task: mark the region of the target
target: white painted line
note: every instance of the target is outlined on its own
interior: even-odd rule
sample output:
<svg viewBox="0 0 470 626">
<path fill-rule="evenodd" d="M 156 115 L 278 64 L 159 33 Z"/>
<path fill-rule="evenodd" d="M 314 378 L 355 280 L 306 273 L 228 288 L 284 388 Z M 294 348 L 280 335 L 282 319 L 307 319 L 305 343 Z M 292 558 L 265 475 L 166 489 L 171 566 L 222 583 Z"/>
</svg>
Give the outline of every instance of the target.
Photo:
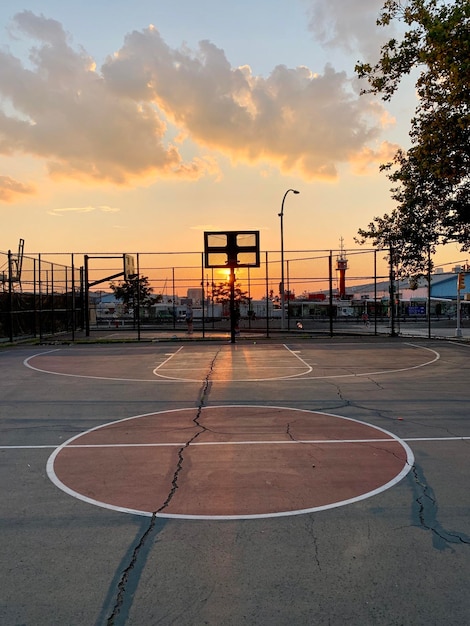
<svg viewBox="0 0 470 626">
<path fill-rule="evenodd" d="M 440 354 L 436 351 L 430 348 L 406 342 L 402 345 L 407 345 L 422 350 L 428 351 L 434 354 L 434 358 L 419 364 L 402 368 L 372 371 L 368 372 L 313 376 L 307 376 L 313 369 L 308 363 L 284 344 L 284 347 L 308 368 L 308 371 L 284 376 L 276 376 L 265 378 L 239 378 L 224 379 L 218 382 L 251 383 L 283 381 L 289 381 L 296 379 L 300 381 L 309 380 L 319 380 L 349 378 L 356 378 L 390 374 L 418 369 L 430 365 L 440 359 Z M 60 351 L 60 348 L 32 355 L 23 361 L 24 365 L 35 371 L 54 375 L 87 379 L 102 380 L 124 382 L 164 382 L 173 383 L 186 382 L 199 384 L 204 381 L 204 377 L 199 379 L 168 376 L 161 373 L 158 369 L 174 356 L 174 354 L 167 359 L 158 367 L 153 370 L 153 374 L 158 378 L 151 378 L 147 379 L 101 376 L 86 375 L 52 371 L 34 367 L 30 362 L 35 357 L 54 352 Z M 178 351 L 183 350 L 183 345 Z"/>
<path fill-rule="evenodd" d="M 313 369 L 310 365 L 295 352 L 290 349 L 286 344 L 283 344 L 285 349 L 287 350 L 294 356 L 302 363 L 303 363 L 307 370 L 306 374 L 310 373 Z"/>
<path fill-rule="evenodd" d="M 177 351 L 167 356 L 169 357 L 166 359 L 153 370 L 153 374 L 158 376 L 157 371 L 158 369 L 163 366 L 168 362 L 175 356 L 183 349 L 183 346 L 181 346 Z"/>
<path fill-rule="evenodd" d="M 346 500 L 336 502 L 321 506 L 291 511 L 283 511 L 265 514 L 241 515 L 190 515 L 157 513 L 157 517 L 176 519 L 213 520 L 233 520 L 256 519 L 279 517 L 283 517 L 321 511 L 357 502 L 381 493 L 401 481 L 410 470 L 414 463 L 414 456 L 409 446 L 400 438 L 382 428 L 368 424 L 352 418 L 316 411 L 285 407 L 250 405 L 224 405 L 207 407 L 202 409 L 211 411 L 215 409 L 234 408 L 279 409 L 294 412 L 316 414 L 357 423 L 383 433 L 388 437 L 384 440 L 389 444 L 392 440 L 400 444 L 406 453 L 406 460 L 401 471 L 390 481 L 378 488 Z M 155 512 L 130 509 L 113 505 L 90 498 L 70 488 L 60 480 L 55 473 L 54 466 L 55 460 L 58 455 L 65 447 L 69 447 L 75 440 L 87 434 L 114 424 L 134 420 L 152 415 L 156 415 L 179 412 L 194 411 L 194 409 L 174 409 L 166 411 L 149 413 L 115 421 L 95 427 L 73 437 L 57 448 L 48 459 L 46 469 L 50 480 L 60 489 L 71 496 L 88 503 L 111 510 L 149 517 L 153 516 Z"/>
<path fill-rule="evenodd" d="M 306 380 L 331 379 L 357 377 L 366 377 L 376 375 L 382 375 L 401 372 L 409 371 L 430 365 L 440 359 L 440 354 L 435 350 L 426 347 L 404 342 L 404 345 L 409 345 L 418 349 L 426 350 L 434 354 L 434 358 L 419 364 L 402 368 L 393 369 L 359 373 L 334 375 L 317 376 L 311 377 L 305 377 Z"/>
<path fill-rule="evenodd" d="M 44 371 L 39 369 L 38 369 L 33 366 L 30 365 L 29 361 L 34 358 L 38 356 L 41 356 L 46 354 L 50 354 L 56 352 L 57 352 L 61 349 L 56 348 L 58 349 L 53 349 L 34 354 L 30 356 L 23 360 L 23 364 L 31 369 L 38 371 Z"/>
<path fill-rule="evenodd" d="M 395 440 L 391 438 L 385 439 L 349 439 L 337 440 L 333 439 L 325 440 L 270 440 L 248 441 L 250 440 L 236 441 L 200 442 L 193 442 L 189 444 L 185 442 L 145 443 L 127 443 L 105 444 L 74 444 L 66 445 L 64 449 L 85 449 L 94 448 L 98 449 L 109 448 L 154 448 L 177 447 L 231 446 L 237 446 L 241 445 L 245 446 L 256 445 L 264 446 L 269 445 L 327 444 L 375 443 L 394 442 Z M 0 449 L 6 449 L 10 448 L 17 449 L 23 449 L 36 448 L 33 446 L 0 446 Z M 37 446 L 37 448 L 55 448 L 58 446 Z"/>
<path fill-rule="evenodd" d="M 306 369 L 306 371 L 297 372 L 293 374 L 259 378 L 251 378 L 247 379 L 243 378 L 227 378 L 217 382 L 257 382 L 283 380 L 304 376 L 313 370 L 308 364 L 284 344 L 282 346 L 286 349 L 301 362 Z M 282 363 L 278 366 L 264 365 L 267 361 L 267 356 L 264 351 L 259 359 L 260 363 L 253 370 L 278 369 L 283 371 L 287 370 L 298 369 L 294 366 L 287 366 Z M 160 372 L 154 371 L 156 375 L 167 380 L 175 380 L 176 375 L 164 374 Z M 203 379 L 186 378 L 179 376 L 176 378 L 181 382 L 201 382 Z M 234 367 L 223 367 L 217 364 L 216 369 L 217 373 L 221 373 L 225 371 L 233 372 Z M 187 371 L 188 368 L 170 368 L 168 372 Z M 269 350 L 270 354 L 274 352 L 277 359 L 279 356 L 279 350 Z"/>
<path fill-rule="evenodd" d="M 429 351 L 435 356 L 428 361 L 407 367 L 369 372 L 338 374 L 326 374 L 322 376 L 308 376 L 309 373 L 313 371 L 313 367 L 300 357 L 284 343 L 283 346 L 302 363 L 308 368 L 307 372 L 282 376 L 274 376 L 267 378 L 238 378 L 224 379 L 223 382 L 244 383 L 250 383 L 267 382 L 281 380 L 324 380 L 342 378 L 358 378 L 372 376 L 377 376 L 387 374 L 392 374 L 398 372 L 405 372 L 430 365 L 440 359 L 440 354 L 434 350 L 425 346 L 419 346 L 405 341 L 403 345 L 408 345 L 414 348 Z M 182 382 L 201 382 L 201 379 L 178 377 L 178 380 Z M 167 376 L 159 372 L 158 376 L 167 380 L 175 380 L 174 376 Z M 287 369 L 283 365 L 281 369 Z M 353 346 L 359 344 L 349 344 Z M 262 367 L 259 369 L 266 369 Z"/>
<path fill-rule="evenodd" d="M 253 369 L 272 370 L 298 370 L 300 369 L 305 370 L 305 368 L 300 365 L 295 364 L 286 366 L 287 365 L 270 365 L 263 363 L 261 363 L 256 365 Z M 187 371 L 188 369 L 194 369 L 194 363 L 192 360 L 191 363 L 192 367 L 190 368 L 186 365 L 187 366 L 172 366 L 167 368 L 168 370 L 173 371 Z M 222 371 L 233 371 L 234 367 L 232 366 L 220 366 L 220 364 L 217 368 L 217 372 Z M 206 362 L 198 365 L 195 367 L 206 367 L 207 361 Z"/>
<path fill-rule="evenodd" d="M 296 440 L 287 439 L 285 440 L 261 440 L 225 441 L 203 442 L 193 442 L 189 444 L 182 442 L 151 443 L 115 444 L 74 444 L 65 446 L 67 449 L 74 448 L 117 448 L 150 447 L 178 447 L 221 446 L 233 446 L 242 445 L 246 446 L 253 445 L 285 445 L 314 444 L 318 445 L 329 444 L 374 443 L 395 442 L 393 438 L 379 439 L 370 438 L 372 439 L 338 439 Z"/>
<path fill-rule="evenodd" d="M 453 436 L 449 437 L 423 437 L 407 438 L 403 440 L 411 442 L 415 441 L 419 442 L 420 441 L 426 442 L 443 441 L 463 441 L 470 440 L 470 436 Z"/>
<path fill-rule="evenodd" d="M 56 449 L 58 445 L 1 445 L 0 449 L 5 450 L 14 450 L 31 449 L 35 450 L 36 449 Z"/>
<path fill-rule="evenodd" d="M 440 359 L 440 355 L 437 351 L 427 347 L 414 344 L 409 342 L 405 342 L 405 345 L 408 345 L 415 348 L 420 349 L 426 350 L 434 354 L 434 358 L 432 360 L 425 364 L 416 366 L 409 369 L 415 369 L 434 362 Z"/>
<path fill-rule="evenodd" d="M 395 439 L 387 438 L 382 439 L 320 440 L 282 440 L 215 442 L 196 442 L 190 443 L 188 447 L 207 446 L 253 445 L 319 444 L 334 444 L 391 442 Z M 123 444 L 75 444 L 67 445 L 66 448 L 127 448 L 140 447 L 144 448 L 155 447 L 183 447 L 188 444 L 185 442 L 168 443 L 145 443 Z M 436 442 L 459 441 L 470 441 L 470 436 L 450 436 L 448 437 L 424 437 L 402 438 L 400 440 L 406 442 Z M 17 450 L 56 449 L 63 444 L 52 444 L 50 445 L 0 445 L 0 450 Z"/>
<path fill-rule="evenodd" d="M 149 382 L 154 383 L 157 381 L 153 378 L 145 379 L 131 378 L 117 377 L 103 376 L 85 375 L 73 373 L 59 372 L 36 367 L 32 365 L 30 361 L 35 358 L 42 355 L 60 351 L 60 348 L 39 353 L 34 354 L 27 358 L 23 362 L 24 366 L 38 372 L 59 376 L 87 379 L 110 381 L 127 382 Z M 167 381 L 169 382 L 178 382 L 176 381 Z M 201 381 L 194 381 L 199 383 Z M 161 382 L 167 382 L 165 381 L 158 381 Z"/>
<path fill-rule="evenodd" d="M 367 377 L 409 371 L 430 365 L 440 359 L 440 354 L 436 351 L 430 348 L 413 344 L 404 341 L 402 345 L 408 345 L 414 348 L 420 349 L 431 352 L 434 356 L 432 359 L 416 365 L 400 368 L 358 373 L 335 374 L 331 374 L 316 376 L 309 376 L 308 374 L 313 371 L 313 367 L 300 357 L 285 344 L 282 345 L 309 369 L 305 372 L 282 376 L 274 376 L 266 378 L 236 378 L 226 379 L 216 382 L 254 383 L 276 381 L 291 381 L 294 379 L 301 381 L 310 380 L 320 380 L 346 378 L 354 378 Z M 197 379 L 165 375 L 158 371 L 158 377 L 168 381 L 174 381 L 200 383 L 204 379 Z M 259 369 L 265 369 L 262 365 Z M 281 369 L 286 369 L 283 365 Z M 349 344 L 353 346 L 358 344 Z"/>
</svg>

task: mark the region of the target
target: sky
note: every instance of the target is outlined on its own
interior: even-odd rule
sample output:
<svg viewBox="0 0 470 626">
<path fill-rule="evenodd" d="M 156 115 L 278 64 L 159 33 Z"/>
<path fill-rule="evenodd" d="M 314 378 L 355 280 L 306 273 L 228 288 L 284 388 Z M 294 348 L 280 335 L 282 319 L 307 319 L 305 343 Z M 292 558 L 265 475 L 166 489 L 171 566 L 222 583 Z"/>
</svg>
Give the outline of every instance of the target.
<svg viewBox="0 0 470 626">
<path fill-rule="evenodd" d="M 280 250 L 280 204 L 288 188 L 301 192 L 286 196 L 284 211 L 284 246 L 286 250 L 338 249 L 342 238 L 346 248 L 354 247 L 358 228 L 393 208 L 387 177 L 379 171 L 379 164 L 389 161 L 399 146 L 407 148 L 409 124 L 417 103 L 412 79 L 405 81 L 396 97 L 388 104 L 371 95 L 360 95 L 361 85 L 354 73 L 355 62 L 377 60 L 381 44 L 399 31 L 400 24 L 384 28 L 375 25 L 383 0 L 240 0 L 232 5 L 215 0 L 95 0 L 91 8 L 79 0 L 1 0 L 0 13 L 0 250 L 16 250 L 20 237 L 25 240 L 25 253 L 66 252 L 162 252 L 203 250 L 204 230 L 260 230 L 261 250 Z M 453 246 L 444 256 L 460 258 L 462 254 Z"/>
</svg>

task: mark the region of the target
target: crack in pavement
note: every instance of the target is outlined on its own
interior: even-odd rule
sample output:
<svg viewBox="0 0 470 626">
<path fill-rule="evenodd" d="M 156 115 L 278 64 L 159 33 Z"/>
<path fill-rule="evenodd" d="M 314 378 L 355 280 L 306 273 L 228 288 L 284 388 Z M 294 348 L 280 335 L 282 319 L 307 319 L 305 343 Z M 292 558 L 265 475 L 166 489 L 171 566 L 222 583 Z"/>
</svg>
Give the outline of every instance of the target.
<svg viewBox="0 0 470 626">
<path fill-rule="evenodd" d="M 291 425 L 288 421 L 286 428 L 286 433 L 290 439 L 294 442 L 304 445 L 313 446 L 311 445 L 313 444 L 302 441 L 300 441 L 296 438 L 294 436 L 291 431 Z M 312 468 L 315 469 L 317 465 L 313 464 L 312 463 Z M 317 458 L 313 456 L 313 458 L 317 463 Z"/>
<path fill-rule="evenodd" d="M 341 388 L 339 384 L 332 382 L 329 381 L 331 386 L 333 386 L 336 390 L 336 392 L 341 401 L 343 402 L 345 406 L 349 406 L 351 402 L 343 396 L 343 393 Z"/>
<path fill-rule="evenodd" d="M 200 430 L 193 435 L 186 443 L 179 448 L 178 453 L 178 461 L 173 476 L 171 484 L 171 488 L 165 500 L 159 508 L 152 512 L 151 520 L 148 527 L 142 535 L 134 549 L 129 563 L 122 573 L 121 578 L 117 586 L 118 591 L 113 609 L 106 622 L 107 626 L 117 626 L 117 618 L 123 625 L 131 605 L 127 606 L 126 614 L 122 611 L 126 598 L 130 595 L 127 592 L 130 586 L 136 590 L 138 580 L 133 581 L 132 585 L 130 580 L 132 575 L 136 570 L 136 566 L 139 558 L 149 538 L 154 532 L 156 525 L 158 513 L 167 508 L 175 495 L 178 488 L 178 479 L 183 467 L 184 457 L 184 451 L 203 433 L 207 430 L 204 426 L 199 423 L 203 407 L 204 407 L 212 385 L 211 378 L 214 368 L 216 360 L 222 348 L 218 349 L 211 362 L 207 374 L 203 382 L 199 397 L 196 415 L 192 421 Z M 140 577 L 140 570 L 136 577 Z"/>
<path fill-rule="evenodd" d="M 291 424 L 287 422 L 286 433 L 292 441 L 297 442 L 297 439 L 292 435 L 291 430 Z"/>
<path fill-rule="evenodd" d="M 370 448 L 383 452 L 392 456 L 405 465 L 410 467 L 410 470 L 414 465 L 410 465 L 409 458 L 403 459 L 401 455 L 397 454 L 395 451 L 385 447 L 379 443 L 379 445 L 371 441 L 366 443 L 362 442 L 357 442 L 361 445 L 369 449 Z M 401 442 L 398 440 L 390 437 L 389 442 L 392 443 L 399 443 L 401 446 Z"/>
<path fill-rule="evenodd" d="M 318 538 L 314 531 L 314 526 L 315 522 L 314 518 L 310 516 L 306 516 L 305 523 L 305 529 L 308 534 L 311 538 L 313 546 L 313 558 L 317 568 L 322 573 L 322 569 L 319 556 L 319 551 Z"/>
<path fill-rule="evenodd" d="M 444 550 L 449 549 L 453 551 L 449 544 L 463 544 L 470 545 L 470 537 L 462 533 L 454 531 L 449 531 L 443 528 L 437 518 L 438 506 L 432 487 L 428 484 L 421 468 L 414 464 L 410 473 L 410 479 L 412 488 L 416 496 L 413 503 L 412 514 L 417 526 L 427 531 L 431 531 L 432 535 L 433 547 L 439 550 Z"/>
</svg>

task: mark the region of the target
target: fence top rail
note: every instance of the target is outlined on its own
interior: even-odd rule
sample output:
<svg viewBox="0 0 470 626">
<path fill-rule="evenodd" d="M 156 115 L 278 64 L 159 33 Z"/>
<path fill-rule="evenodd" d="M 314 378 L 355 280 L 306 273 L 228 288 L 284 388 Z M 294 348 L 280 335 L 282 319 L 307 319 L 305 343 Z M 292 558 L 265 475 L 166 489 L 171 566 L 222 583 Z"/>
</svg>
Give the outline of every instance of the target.
<svg viewBox="0 0 470 626">
<path fill-rule="evenodd" d="M 290 249 L 284 251 L 291 253 L 300 253 L 305 254 L 310 253 L 335 254 L 339 253 L 350 254 L 389 251 L 385 248 L 327 248 L 323 249 Z M 27 256 L 34 258 L 56 256 L 87 256 L 102 255 L 106 258 L 116 255 L 122 258 L 123 252 L 109 251 L 104 252 L 102 251 L 95 252 L 91 251 L 76 251 L 70 252 L 28 252 Z M 203 254 L 203 250 L 197 251 L 184 250 L 182 251 L 129 251 L 125 254 L 142 255 L 199 255 Z M 267 250 L 262 250 L 261 252 L 270 254 L 279 253 L 279 249 L 271 249 Z M 8 251 L 0 251 L 0 254 L 8 255 Z"/>
</svg>

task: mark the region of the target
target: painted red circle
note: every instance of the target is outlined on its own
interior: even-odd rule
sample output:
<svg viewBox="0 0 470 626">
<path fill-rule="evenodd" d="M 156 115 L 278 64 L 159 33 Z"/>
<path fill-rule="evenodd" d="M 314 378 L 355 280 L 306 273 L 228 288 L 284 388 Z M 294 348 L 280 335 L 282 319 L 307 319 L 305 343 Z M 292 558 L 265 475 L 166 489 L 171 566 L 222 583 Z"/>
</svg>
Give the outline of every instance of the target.
<svg viewBox="0 0 470 626">
<path fill-rule="evenodd" d="M 78 436 L 57 450 L 51 458 L 49 475 L 56 484 L 75 496 L 102 506 L 148 515 L 195 517 L 257 517 L 292 514 L 333 507 L 369 496 L 397 482 L 409 471 L 411 450 L 405 444 L 386 431 L 355 420 L 324 413 L 278 407 L 219 406 L 154 413 L 107 424 Z"/>
</svg>

